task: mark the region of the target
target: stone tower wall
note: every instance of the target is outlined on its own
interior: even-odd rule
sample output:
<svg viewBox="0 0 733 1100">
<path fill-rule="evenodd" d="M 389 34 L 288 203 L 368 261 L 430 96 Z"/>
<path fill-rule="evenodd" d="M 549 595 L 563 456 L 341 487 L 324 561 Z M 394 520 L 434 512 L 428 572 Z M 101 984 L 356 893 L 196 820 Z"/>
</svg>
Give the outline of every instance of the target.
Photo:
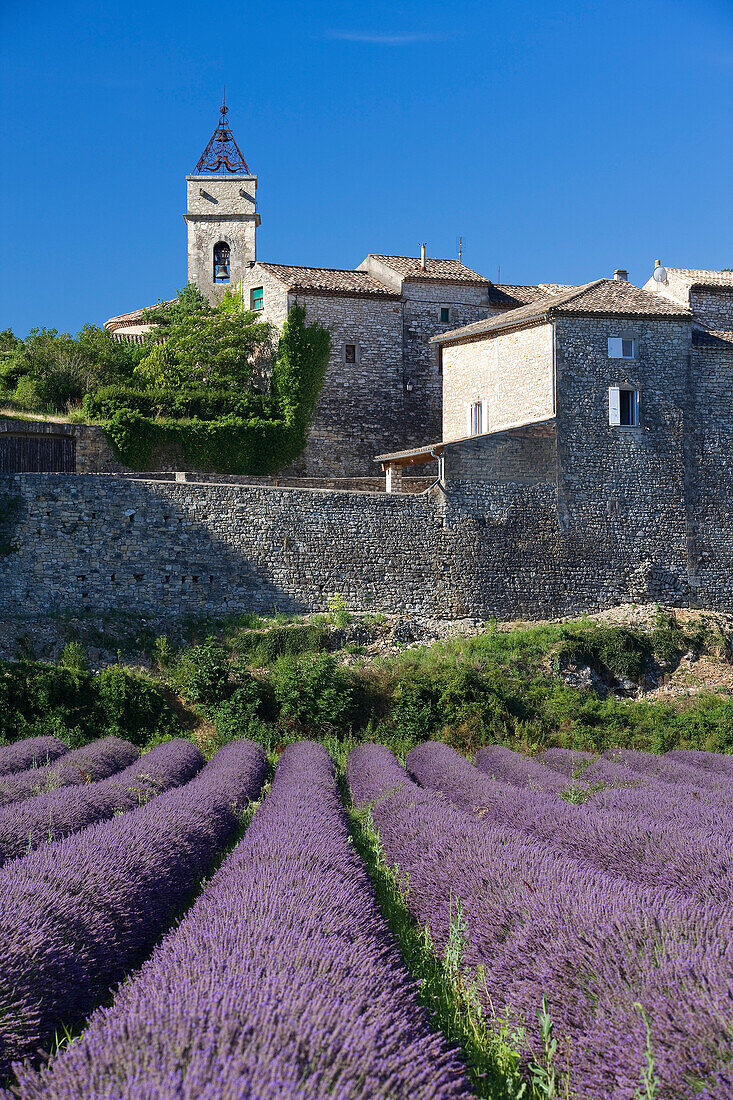
<svg viewBox="0 0 733 1100">
<path fill-rule="evenodd" d="M 243 175 L 231 176 L 202 175 L 187 177 L 187 212 L 184 216 L 188 230 L 188 281 L 196 284 L 212 303 L 221 299 L 229 286 L 233 288 L 244 276 L 251 262 L 256 261 L 256 231 L 259 224 L 259 216 L 256 210 L 256 177 Z M 220 241 L 230 245 L 230 280 L 228 284 L 214 283 L 213 248 Z"/>
</svg>

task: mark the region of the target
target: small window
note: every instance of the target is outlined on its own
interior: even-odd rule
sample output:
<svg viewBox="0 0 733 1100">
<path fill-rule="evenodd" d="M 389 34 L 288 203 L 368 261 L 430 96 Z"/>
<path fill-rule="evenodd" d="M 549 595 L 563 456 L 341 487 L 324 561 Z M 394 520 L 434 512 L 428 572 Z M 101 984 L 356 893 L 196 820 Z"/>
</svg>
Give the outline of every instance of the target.
<svg viewBox="0 0 733 1100">
<path fill-rule="evenodd" d="M 440 321 L 442 324 L 446 324 L 450 323 L 450 307 L 441 307 L 440 312 Z"/>
<path fill-rule="evenodd" d="M 610 358 L 633 359 L 635 356 L 635 342 L 633 338 L 629 337 L 612 336 L 608 338 L 608 354 Z"/>
<path fill-rule="evenodd" d="M 609 422 L 610 426 L 636 427 L 639 423 L 639 393 L 636 389 L 617 387 L 610 387 L 609 392 Z"/>
<path fill-rule="evenodd" d="M 357 347 L 355 343 L 345 343 L 345 362 L 348 364 L 355 364 L 357 356 Z"/>
<path fill-rule="evenodd" d="M 471 407 L 471 435 L 481 435 L 483 431 L 483 411 L 481 402 L 474 402 Z"/>
<path fill-rule="evenodd" d="M 264 307 L 264 291 L 262 286 L 251 289 L 250 297 L 251 299 L 251 311 L 261 311 Z"/>
</svg>

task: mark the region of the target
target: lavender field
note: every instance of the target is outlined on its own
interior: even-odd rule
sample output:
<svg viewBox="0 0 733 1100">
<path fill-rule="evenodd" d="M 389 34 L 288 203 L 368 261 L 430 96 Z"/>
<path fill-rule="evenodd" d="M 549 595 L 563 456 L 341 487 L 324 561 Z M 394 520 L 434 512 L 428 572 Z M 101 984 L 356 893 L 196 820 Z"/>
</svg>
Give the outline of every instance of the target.
<svg viewBox="0 0 733 1100">
<path fill-rule="evenodd" d="M 120 739 L 105 739 L 71 753 L 48 741 L 0 749 L 4 802 L 0 817 L 0 1097 L 109 1100 L 214 1100 L 218 1098 L 496 1098 L 500 1100 L 724 1100 L 733 1096 L 733 767 L 729 756 L 679 749 L 660 756 L 617 748 L 598 756 L 554 747 L 531 759 L 499 745 L 483 747 L 472 763 L 441 741 L 418 744 L 402 764 L 386 746 L 362 743 L 345 758 L 312 741 L 297 741 L 269 759 L 254 741 L 232 740 L 208 761 L 185 739 L 166 742 L 142 756 Z"/>
</svg>

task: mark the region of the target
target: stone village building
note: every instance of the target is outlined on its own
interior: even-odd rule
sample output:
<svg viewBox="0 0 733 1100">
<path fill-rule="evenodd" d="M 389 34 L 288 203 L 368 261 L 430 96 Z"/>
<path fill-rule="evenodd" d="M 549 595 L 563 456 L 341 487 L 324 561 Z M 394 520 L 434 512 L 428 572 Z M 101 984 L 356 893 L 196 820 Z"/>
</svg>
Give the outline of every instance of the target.
<svg viewBox="0 0 733 1100">
<path fill-rule="evenodd" d="M 556 286 L 525 287 L 496 285 L 455 259 L 428 258 L 424 245 L 419 257 L 370 255 L 354 270 L 337 270 L 262 262 L 257 259 L 257 177 L 251 173 L 233 137 L 223 104 L 220 122 L 187 185 L 188 278 L 214 303 L 230 288 L 242 293 L 244 304 L 280 328 L 292 303 L 304 304 L 309 319 L 327 327 L 333 336 L 331 357 L 306 450 L 287 474 L 309 477 L 367 477 L 375 474 L 374 455 L 389 448 L 406 448 L 441 435 L 442 383 L 439 354 L 429 341 L 434 336 L 508 310 L 564 288 Z M 152 327 L 144 321 L 142 309 L 109 319 L 104 326 L 118 338 L 140 340 Z"/>
<path fill-rule="evenodd" d="M 545 616 L 571 614 L 629 600 L 733 609 L 733 273 L 658 267 L 642 289 L 629 283 L 624 270 L 581 286 L 498 286 L 453 259 L 371 255 L 351 271 L 281 265 L 256 259 L 256 182 L 233 143 L 223 119 L 188 186 L 189 277 L 214 300 L 233 284 L 251 308 L 280 325 L 295 300 L 332 331 L 334 348 L 309 441 L 294 473 L 350 477 L 385 470 L 389 493 L 294 487 L 202 477 L 189 484 L 138 476 L 106 464 L 101 428 L 39 423 L 32 442 L 39 452 L 59 449 L 59 464 L 0 465 L 10 476 L 3 489 L 18 501 L 16 529 L 0 534 L 19 549 L 0 559 L 0 585 L 9 614 L 78 607 L 210 612 L 324 609 L 335 594 L 353 608 L 446 616 Z M 139 311 L 109 320 L 107 328 L 121 338 L 140 338 L 145 326 Z M 0 421 L 0 459 L 5 439 L 30 453 L 27 422 Z M 400 494 L 403 473 L 430 473 L 429 490 Z"/>
</svg>

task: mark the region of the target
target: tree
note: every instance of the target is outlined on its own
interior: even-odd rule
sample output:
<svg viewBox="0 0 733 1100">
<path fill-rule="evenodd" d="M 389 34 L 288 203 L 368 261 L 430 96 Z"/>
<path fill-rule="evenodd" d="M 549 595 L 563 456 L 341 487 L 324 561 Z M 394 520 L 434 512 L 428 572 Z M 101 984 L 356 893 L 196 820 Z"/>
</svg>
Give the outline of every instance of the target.
<svg viewBox="0 0 733 1100">
<path fill-rule="evenodd" d="M 275 330 L 271 324 L 257 319 L 257 315 L 247 312 L 232 312 L 228 302 L 227 307 L 206 313 L 190 313 L 169 326 L 165 340 L 152 348 L 138 364 L 134 377 L 144 387 L 182 390 L 199 389 L 204 386 L 241 393 L 252 388 L 253 372 L 262 359 L 272 356 Z"/>
<path fill-rule="evenodd" d="M 164 329 L 181 322 L 184 318 L 194 315 L 207 315 L 213 312 L 208 300 L 201 292 L 195 284 L 189 282 L 182 288 L 176 290 L 177 297 L 171 302 L 159 301 L 156 306 L 143 310 L 142 322 L 154 324 Z"/>
</svg>

